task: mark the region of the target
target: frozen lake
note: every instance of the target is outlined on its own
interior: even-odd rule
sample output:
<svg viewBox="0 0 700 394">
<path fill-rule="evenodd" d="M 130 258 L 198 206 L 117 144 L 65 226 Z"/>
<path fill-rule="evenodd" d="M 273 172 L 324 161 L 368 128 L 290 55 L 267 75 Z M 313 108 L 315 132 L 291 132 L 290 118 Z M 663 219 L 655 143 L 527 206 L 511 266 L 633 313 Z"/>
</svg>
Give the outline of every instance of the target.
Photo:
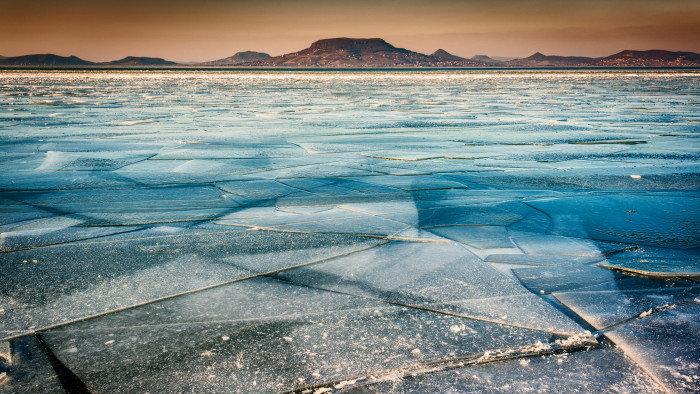
<svg viewBox="0 0 700 394">
<path fill-rule="evenodd" d="M 291 71 L 2 71 L 0 82 L 0 392 L 44 392 L 85 389 L 92 392 L 288 392 L 354 391 L 359 392 L 498 392 L 547 391 L 698 392 L 700 384 L 700 70 Z"/>
</svg>

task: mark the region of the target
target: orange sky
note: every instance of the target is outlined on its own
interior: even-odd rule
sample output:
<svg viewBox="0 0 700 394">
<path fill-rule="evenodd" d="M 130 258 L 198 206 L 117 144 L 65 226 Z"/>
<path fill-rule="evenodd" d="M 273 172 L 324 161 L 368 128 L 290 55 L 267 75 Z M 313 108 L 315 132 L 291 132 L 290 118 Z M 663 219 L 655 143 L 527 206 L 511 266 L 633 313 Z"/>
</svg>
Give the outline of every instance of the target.
<svg viewBox="0 0 700 394">
<path fill-rule="evenodd" d="M 277 0 L 195 0 L 0 0 L 0 55 L 9 56 L 38 53 L 73 55 L 92 61 L 115 60 L 129 55 L 161 57 L 179 62 L 212 60 L 229 56 L 238 51 L 253 50 L 278 55 L 303 49 L 316 39 L 338 37 L 381 37 L 396 46 L 430 54 L 440 48 L 464 57 L 480 54 L 523 57 L 538 51 L 546 54 L 604 56 L 626 49 L 662 49 L 700 52 L 700 0 L 498 0 L 484 1 L 462 0 L 361 0 L 289 1 Z"/>
</svg>

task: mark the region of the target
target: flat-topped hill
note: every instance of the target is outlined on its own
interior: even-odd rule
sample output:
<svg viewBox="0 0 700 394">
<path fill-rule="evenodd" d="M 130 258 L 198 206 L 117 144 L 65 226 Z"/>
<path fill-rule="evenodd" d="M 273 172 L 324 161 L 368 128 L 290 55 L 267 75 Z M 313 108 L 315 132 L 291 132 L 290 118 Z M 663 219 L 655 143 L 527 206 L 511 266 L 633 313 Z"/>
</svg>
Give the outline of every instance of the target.
<svg viewBox="0 0 700 394">
<path fill-rule="evenodd" d="M 243 64 L 247 66 L 287 67 L 329 67 L 333 68 L 352 67 L 430 67 L 453 66 L 479 66 L 484 64 L 471 60 L 436 57 L 396 47 L 379 38 L 334 38 L 316 41 L 307 48 L 300 51 L 271 58 Z"/>
</svg>

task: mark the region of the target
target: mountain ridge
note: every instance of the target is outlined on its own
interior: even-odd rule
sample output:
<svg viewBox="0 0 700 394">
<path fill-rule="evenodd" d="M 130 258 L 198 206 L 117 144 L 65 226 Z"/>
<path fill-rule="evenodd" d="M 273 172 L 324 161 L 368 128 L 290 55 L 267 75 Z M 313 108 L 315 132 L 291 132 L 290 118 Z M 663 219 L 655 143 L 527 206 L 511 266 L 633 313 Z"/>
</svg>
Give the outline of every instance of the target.
<svg viewBox="0 0 700 394">
<path fill-rule="evenodd" d="M 663 50 L 624 50 L 615 54 L 604 57 L 595 58 L 578 56 L 567 56 L 547 55 L 537 52 L 529 57 L 502 62 L 502 65 L 508 67 L 700 67 L 700 54 L 691 52 L 678 52 Z"/>
<path fill-rule="evenodd" d="M 75 56 L 63 56 L 52 54 L 32 54 L 13 57 L 0 58 L 0 65 L 13 66 L 112 66 L 167 66 L 178 65 L 178 63 L 165 60 L 161 58 L 129 56 L 121 59 L 108 62 L 93 62 L 82 59 Z"/>
<path fill-rule="evenodd" d="M 500 63 L 504 66 L 531 67 L 544 67 L 555 66 L 564 67 L 592 63 L 595 59 L 590 57 L 572 56 L 545 55 L 539 52 L 537 52 L 527 58 L 516 59 Z"/>
<path fill-rule="evenodd" d="M 651 66 L 672 66 L 680 64 L 684 62 L 693 63 L 700 66 L 700 54 L 692 52 L 684 52 L 680 51 L 676 52 L 664 50 L 649 50 L 645 51 L 633 50 L 624 50 L 615 54 L 605 57 L 596 59 L 599 66 L 616 66 L 642 63 Z"/>
<path fill-rule="evenodd" d="M 33 54 L 29 55 L 24 55 L 0 59 L 0 65 L 29 66 L 39 65 L 52 66 L 85 66 L 94 65 L 96 63 L 81 59 L 75 56 L 61 56 L 53 54 Z"/>
<path fill-rule="evenodd" d="M 35 54 L 0 58 L 0 66 L 43 67 L 65 66 L 92 67 L 110 66 L 145 67 L 173 66 L 178 67 L 205 66 L 315 68 L 354 68 L 451 67 L 465 68 L 474 67 L 504 67 L 508 68 L 531 67 L 558 68 L 564 67 L 700 67 L 700 54 L 692 52 L 657 50 L 624 50 L 608 56 L 595 58 L 580 56 L 569 56 L 547 55 L 537 52 L 528 57 L 508 60 L 497 60 L 485 55 L 475 56 L 469 59 L 454 55 L 441 48 L 429 55 L 394 46 L 380 38 L 349 38 L 343 37 L 317 40 L 308 47 L 299 51 L 273 57 L 266 53 L 251 51 L 239 52 L 230 57 L 202 63 L 182 64 L 160 58 L 131 56 L 109 62 L 92 62 L 73 56 L 63 56 L 52 54 Z"/>
<path fill-rule="evenodd" d="M 485 63 L 489 65 L 497 65 L 503 63 L 503 60 L 499 60 L 488 56 L 486 55 L 476 55 L 470 58 L 472 60 L 479 61 Z"/>
</svg>

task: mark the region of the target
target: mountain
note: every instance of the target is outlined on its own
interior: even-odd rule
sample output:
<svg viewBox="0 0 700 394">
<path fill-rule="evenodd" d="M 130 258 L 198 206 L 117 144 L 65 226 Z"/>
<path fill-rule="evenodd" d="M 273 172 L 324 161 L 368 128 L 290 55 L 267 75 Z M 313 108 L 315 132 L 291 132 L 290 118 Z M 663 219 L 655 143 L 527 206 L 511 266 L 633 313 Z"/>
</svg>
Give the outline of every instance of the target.
<svg viewBox="0 0 700 394">
<path fill-rule="evenodd" d="M 432 58 L 433 63 L 430 67 L 482 67 L 487 65 L 486 63 L 478 60 L 472 59 L 466 59 L 452 54 L 442 49 L 439 49 L 429 56 Z"/>
<path fill-rule="evenodd" d="M 502 63 L 502 61 L 485 55 L 476 55 L 471 58 L 471 60 L 482 62 L 489 65 L 496 65 Z"/>
<path fill-rule="evenodd" d="M 0 55 L 0 59 L 4 59 L 7 57 Z"/>
<path fill-rule="evenodd" d="M 596 59 L 587 57 L 565 56 L 549 56 L 538 52 L 526 58 L 512 60 L 500 63 L 504 66 L 513 67 L 580 67 L 591 66 Z"/>
<path fill-rule="evenodd" d="M 143 57 L 139 57 L 129 56 L 122 59 L 104 63 L 101 63 L 101 65 L 115 66 L 162 66 L 175 65 L 179 63 L 165 60 L 161 58 Z"/>
<path fill-rule="evenodd" d="M 197 65 L 210 66 L 229 66 L 271 58 L 269 54 L 260 52 L 248 51 L 243 52 L 238 52 L 232 56 L 225 58 L 213 61 L 201 63 Z"/>
<path fill-rule="evenodd" d="M 80 66 L 93 65 L 94 63 L 81 59 L 75 56 L 64 57 L 62 56 L 51 54 L 35 54 L 33 55 L 27 55 L 12 57 L 8 57 L 0 60 L 0 65 L 25 66 Z"/>
<path fill-rule="evenodd" d="M 650 50 L 644 51 L 626 50 L 607 57 L 597 59 L 595 65 L 599 66 L 618 67 L 695 67 L 700 66 L 700 54 L 691 52 L 674 52 L 663 50 Z"/>
<path fill-rule="evenodd" d="M 625 50 L 615 54 L 600 58 L 596 58 L 569 56 L 550 56 L 544 55 L 538 52 L 527 58 L 516 59 L 500 63 L 504 66 L 513 67 L 700 67 L 700 54 L 689 52 L 674 52 L 662 50 L 649 50 L 645 51 Z"/>
<path fill-rule="evenodd" d="M 479 66 L 484 64 L 466 59 L 458 60 L 450 60 L 426 55 L 401 48 L 397 48 L 380 38 L 361 39 L 351 38 L 334 38 L 315 41 L 310 47 L 300 51 L 284 55 L 241 64 L 245 66 L 280 67 L 316 67 L 333 68 L 356 67 L 424 67 L 459 66 Z"/>
<path fill-rule="evenodd" d="M 429 56 L 436 58 L 452 61 L 462 61 L 467 59 L 454 55 L 453 55 L 446 51 L 442 49 L 439 49 Z"/>
</svg>

